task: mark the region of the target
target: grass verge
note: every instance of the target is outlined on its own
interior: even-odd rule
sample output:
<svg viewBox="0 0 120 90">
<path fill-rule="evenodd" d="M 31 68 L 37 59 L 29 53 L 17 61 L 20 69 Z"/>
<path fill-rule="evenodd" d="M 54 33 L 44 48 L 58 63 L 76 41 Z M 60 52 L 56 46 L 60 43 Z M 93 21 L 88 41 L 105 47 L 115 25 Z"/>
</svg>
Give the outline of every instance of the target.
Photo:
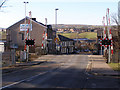
<svg viewBox="0 0 120 90">
<path fill-rule="evenodd" d="M 108 64 L 113 70 L 118 71 L 120 72 L 120 63 L 110 63 Z"/>
</svg>

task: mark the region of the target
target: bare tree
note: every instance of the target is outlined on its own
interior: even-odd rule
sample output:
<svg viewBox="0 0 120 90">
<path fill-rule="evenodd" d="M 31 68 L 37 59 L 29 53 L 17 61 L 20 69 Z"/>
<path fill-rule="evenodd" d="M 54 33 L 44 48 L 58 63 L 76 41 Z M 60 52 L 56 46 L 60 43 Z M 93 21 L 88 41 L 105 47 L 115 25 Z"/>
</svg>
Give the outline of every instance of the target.
<svg viewBox="0 0 120 90">
<path fill-rule="evenodd" d="M 4 4 L 5 4 L 6 0 L 2 0 L 2 2 L 0 4 L 0 10 L 1 8 Z"/>
<path fill-rule="evenodd" d="M 117 13 L 113 13 L 112 12 L 111 17 L 112 22 L 118 25 L 119 25 L 118 18 L 118 14 Z"/>
</svg>

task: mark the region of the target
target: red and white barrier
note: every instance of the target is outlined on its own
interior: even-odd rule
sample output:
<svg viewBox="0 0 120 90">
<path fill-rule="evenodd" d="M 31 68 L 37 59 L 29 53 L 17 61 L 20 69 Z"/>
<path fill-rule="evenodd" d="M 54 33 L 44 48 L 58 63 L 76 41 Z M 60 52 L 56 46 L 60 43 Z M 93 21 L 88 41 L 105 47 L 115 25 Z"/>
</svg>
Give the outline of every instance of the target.
<svg viewBox="0 0 120 90">
<path fill-rule="evenodd" d="M 108 19 L 107 17 L 109 28 L 109 36 L 108 37 L 110 41 L 111 39 L 111 54 L 113 54 L 113 43 L 111 31 L 111 26 L 109 13 L 109 8 L 107 9 L 107 13 Z"/>
<path fill-rule="evenodd" d="M 103 17 L 103 26 L 104 24 L 103 32 L 104 34 L 103 39 L 105 40 L 106 39 L 106 35 L 105 24 L 105 17 Z M 107 50 L 107 45 L 104 45 L 105 50 Z"/>
</svg>

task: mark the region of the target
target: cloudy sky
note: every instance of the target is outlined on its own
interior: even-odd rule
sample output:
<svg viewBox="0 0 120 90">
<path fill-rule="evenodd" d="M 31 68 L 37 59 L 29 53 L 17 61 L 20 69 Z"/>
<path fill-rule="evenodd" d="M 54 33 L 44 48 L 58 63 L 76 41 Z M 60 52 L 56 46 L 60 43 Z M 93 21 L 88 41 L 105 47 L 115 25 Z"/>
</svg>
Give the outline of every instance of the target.
<svg viewBox="0 0 120 90">
<path fill-rule="evenodd" d="M 58 24 L 79 24 L 96 25 L 102 25 L 102 17 L 106 15 L 106 9 L 109 8 L 110 10 L 110 14 L 115 13 L 117 13 L 118 7 L 118 1 L 120 0 L 7 0 L 7 1 L 4 6 L 0 9 L 0 27 L 5 28 L 6 28 L 12 25 L 25 17 L 25 4 L 22 2 L 26 1 L 30 1 L 29 2 L 27 5 L 27 16 L 29 15 L 28 12 L 31 11 L 32 13 L 32 17 L 36 18 L 39 22 L 45 23 L 45 18 L 49 19 L 48 20 L 48 24 L 54 24 L 55 22 L 55 8 L 59 8 L 58 12 L 57 10 L 58 20 Z"/>
</svg>

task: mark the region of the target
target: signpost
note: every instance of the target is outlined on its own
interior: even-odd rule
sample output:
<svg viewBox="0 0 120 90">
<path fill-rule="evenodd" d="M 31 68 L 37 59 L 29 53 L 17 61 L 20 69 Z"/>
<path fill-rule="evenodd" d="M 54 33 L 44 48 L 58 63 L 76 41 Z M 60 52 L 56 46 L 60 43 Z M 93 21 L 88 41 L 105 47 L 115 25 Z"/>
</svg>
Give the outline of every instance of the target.
<svg viewBox="0 0 120 90">
<path fill-rule="evenodd" d="M 59 41 L 59 39 L 57 38 L 55 38 L 55 43 L 58 43 Z"/>
<path fill-rule="evenodd" d="M 27 31 L 29 27 L 30 31 L 32 31 L 32 24 L 20 24 L 20 31 Z"/>
</svg>

